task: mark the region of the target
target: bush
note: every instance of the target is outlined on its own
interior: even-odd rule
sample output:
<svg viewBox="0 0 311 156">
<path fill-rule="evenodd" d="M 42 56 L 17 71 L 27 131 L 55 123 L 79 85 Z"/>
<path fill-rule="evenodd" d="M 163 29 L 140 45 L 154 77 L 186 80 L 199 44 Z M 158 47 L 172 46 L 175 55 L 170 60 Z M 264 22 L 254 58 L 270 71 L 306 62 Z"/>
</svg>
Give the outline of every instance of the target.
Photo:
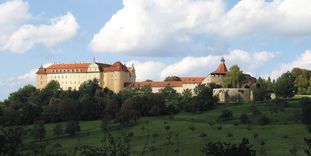
<svg viewBox="0 0 311 156">
<path fill-rule="evenodd" d="M 35 122 L 33 126 L 32 133 L 33 137 L 36 139 L 41 140 L 45 137 L 46 133 L 45 124 L 44 126 L 44 121 L 40 120 L 40 121 Z"/>
<path fill-rule="evenodd" d="M 54 136 L 55 135 L 59 135 L 63 134 L 63 128 L 62 124 L 58 123 L 56 123 L 53 129 Z"/>
<path fill-rule="evenodd" d="M 228 139 L 230 137 L 233 137 L 233 134 L 229 132 L 227 135 Z"/>
<path fill-rule="evenodd" d="M 250 145 L 248 140 L 243 138 L 241 143 L 240 144 L 236 144 L 217 142 L 210 142 L 203 147 L 201 151 L 202 151 L 203 156 L 243 156 L 254 156 L 256 155 L 256 151 L 253 149 L 252 145 Z"/>
<path fill-rule="evenodd" d="M 233 115 L 232 111 L 228 110 L 223 110 L 219 117 L 220 120 L 225 121 L 233 119 Z"/>
<path fill-rule="evenodd" d="M 270 123 L 270 119 L 264 115 L 262 115 L 259 119 L 259 124 L 262 125 L 266 125 Z"/>
<path fill-rule="evenodd" d="M 249 123 L 249 119 L 248 115 L 244 114 L 243 113 L 240 117 L 240 123 L 243 124 L 248 124 Z"/>
<path fill-rule="evenodd" d="M 68 120 L 66 127 L 65 132 L 71 136 L 74 136 L 77 132 L 81 131 L 80 130 L 79 122 L 78 121 L 70 120 L 69 122 Z"/>
<path fill-rule="evenodd" d="M 195 127 L 193 126 L 189 126 L 189 129 L 192 131 L 196 130 L 195 129 Z"/>
<path fill-rule="evenodd" d="M 300 104 L 302 105 L 302 119 L 303 123 L 307 124 L 311 124 L 311 100 L 308 98 L 304 98 L 300 100 Z"/>
<path fill-rule="evenodd" d="M 207 134 L 203 132 L 201 133 L 200 133 L 199 137 L 204 138 L 208 135 Z"/>
</svg>

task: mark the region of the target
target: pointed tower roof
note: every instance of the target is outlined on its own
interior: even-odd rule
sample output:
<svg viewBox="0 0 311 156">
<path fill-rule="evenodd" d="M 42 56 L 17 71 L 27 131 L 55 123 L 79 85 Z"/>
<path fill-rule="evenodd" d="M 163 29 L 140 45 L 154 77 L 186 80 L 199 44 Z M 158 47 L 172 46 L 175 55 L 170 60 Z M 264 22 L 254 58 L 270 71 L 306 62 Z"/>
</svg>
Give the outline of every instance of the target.
<svg viewBox="0 0 311 156">
<path fill-rule="evenodd" d="M 41 65 L 37 72 L 35 73 L 38 74 L 46 74 L 46 69 Z"/>
<path fill-rule="evenodd" d="M 227 72 L 228 71 L 226 65 L 225 64 L 225 60 L 222 56 L 221 63 L 214 72 L 210 73 L 213 75 L 225 75 Z"/>
</svg>

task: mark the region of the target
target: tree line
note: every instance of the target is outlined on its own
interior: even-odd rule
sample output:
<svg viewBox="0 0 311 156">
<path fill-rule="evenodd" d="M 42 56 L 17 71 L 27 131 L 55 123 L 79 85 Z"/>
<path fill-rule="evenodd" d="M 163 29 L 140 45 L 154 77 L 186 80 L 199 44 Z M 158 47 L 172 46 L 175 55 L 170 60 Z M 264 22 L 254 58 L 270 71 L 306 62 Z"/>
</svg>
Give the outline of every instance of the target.
<svg viewBox="0 0 311 156">
<path fill-rule="evenodd" d="M 98 81 L 96 79 L 84 82 L 80 87 L 79 90 L 62 90 L 58 82 L 56 81 L 51 81 L 43 90 L 37 90 L 34 86 L 28 85 L 11 94 L 7 99 L 0 103 L 0 122 L 2 126 L 19 125 L 24 125 L 31 124 L 37 121 L 41 120 L 47 123 L 50 122 L 56 122 L 72 120 L 95 120 L 104 118 L 127 122 L 131 120 L 135 120 L 141 116 L 154 116 L 174 114 L 180 112 L 202 112 L 213 108 L 217 104 L 218 99 L 212 96 L 212 86 L 200 85 L 195 89 L 195 94 L 198 96 L 192 96 L 192 90 L 185 90 L 182 94 L 178 94 L 172 87 L 166 87 L 159 92 L 161 93 L 152 93 L 151 86 L 146 86 L 138 88 L 132 87 L 127 88 L 117 94 L 116 94 L 107 88 L 102 88 L 98 85 Z"/>
</svg>

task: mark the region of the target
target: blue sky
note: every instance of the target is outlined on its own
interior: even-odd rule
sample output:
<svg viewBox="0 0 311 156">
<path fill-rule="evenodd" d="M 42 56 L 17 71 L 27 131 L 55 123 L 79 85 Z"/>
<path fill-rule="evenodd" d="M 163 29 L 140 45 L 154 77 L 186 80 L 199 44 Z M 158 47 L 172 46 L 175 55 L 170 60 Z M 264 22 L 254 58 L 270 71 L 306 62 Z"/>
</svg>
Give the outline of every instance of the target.
<svg viewBox="0 0 311 156">
<path fill-rule="evenodd" d="M 272 1 L 260 0 L 227 1 L 223 0 L 168 0 L 164 1 L 150 0 L 115 0 L 111 1 L 101 0 L 65 0 L 61 1 L 45 0 L 14 0 L 10 1 L 0 0 L 0 60 L 1 64 L 0 81 L 0 100 L 6 98 L 10 92 L 14 91 L 26 84 L 34 84 L 34 72 L 42 64 L 47 65 L 54 62 L 69 63 L 76 61 L 90 62 L 94 56 L 100 62 L 112 63 L 119 60 L 128 64 L 134 63 L 137 70 L 138 82 L 147 79 L 160 80 L 169 75 L 188 76 L 206 76 L 216 68 L 222 55 L 226 58 L 228 66 L 238 64 L 243 71 L 256 76 L 277 78 L 280 74 L 296 66 L 311 69 L 311 12 L 311 2 L 307 0 L 276 0 Z"/>
</svg>

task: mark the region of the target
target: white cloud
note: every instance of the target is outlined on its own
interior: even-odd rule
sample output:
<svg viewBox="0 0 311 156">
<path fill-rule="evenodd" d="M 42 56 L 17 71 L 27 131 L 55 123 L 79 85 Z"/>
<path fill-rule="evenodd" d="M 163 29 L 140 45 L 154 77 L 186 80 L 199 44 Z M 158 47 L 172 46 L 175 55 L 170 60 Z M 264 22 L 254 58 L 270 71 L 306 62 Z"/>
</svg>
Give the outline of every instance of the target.
<svg viewBox="0 0 311 156">
<path fill-rule="evenodd" d="M 219 20 L 216 24 L 209 27 L 218 33 L 225 36 L 235 36 L 243 34 L 254 33 L 268 33 L 282 35 L 298 36 L 301 35 L 311 35 L 311 20 L 307 20 L 311 18 L 311 0 L 274 0 L 271 2 L 264 0 L 241 0 Z"/>
<path fill-rule="evenodd" d="M 225 9 L 225 0 L 168 0 L 164 1 L 154 0 L 123 0 L 123 8 L 113 15 L 110 19 L 99 32 L 95 34 L 90 44 L 90 48 L 94 51 L 99 52 L 123 53 L 133 55 L 167 55 L 184 54 L 189 51 L 202 51 L 209 52 L 209 50 L 215 48 L 212 40 L 206 40 L 206 36 L 221 37 L 220 41 L 225 43 L 226 38 L 237 38 L 243 35 L 249 35 L 255 33 L 265 33 L 273 35 L 285 35 L 291 37 L 302 36 L 311 34 L 311 0 L 276 0 L 272 1 L 262 0 L 241 0 L 235 6 L 228 10 Z"/>
<path fill-rule="evenodd" d="M 222 55 L 207 55 L 209 56 L 196 57 L 190 56 L 186 57 L 179 61 L 171 64 L 167 64 L 160 62 L 148 61 L 144 62 L 136 61 L 131 61 L 127 64 L 135 63 L 137 81 L 143 81 L 147 79 L 158 80 L 163 80 L 165 77 L 174 75 L 181 76 L 200 76 L 204 77 L 208 75 L 216 69 L 220 62 Z M 237 64 L 241 67 L 242 70 L 248 73 L 254 69 L 260 68 L 266 63 L 270 61 L 277 56 L 277 53 L 269 52 L 248 52 L 241 50 L 234 50 L 223 56 L 226 60 L 229 69 L 230 65 Z M 261 62 L 254 65 L 250 65 L 257 61 L 257 60 L 261 60 Z"/>
<path fill-rule="evenodd" d="M 217 19 L 223 11 L 223 4 L 221 0 L 168 0 L 164 1 L 154 0 L 123 0 L 123 8 L 116 13 L 111 18 L 99 32 L 95 34 L 90 44 L 90 48 L 94 51 L 102 52 L 100 51 L 111 52 L 144 55 L 152 54 L 159 55 L 164 55 L 163 49 L 179 45 L 184 45 L 183 48 L 177 49 L 184 52 L 185 47 L 189 46 L 193 49 L 193 36 L 201 35 L 202 32 L 205 28 L 206 23 Z M 176 49 L 170 49 L 172 54 Z"/>
<path fill-rule="evenodd" d="M 165 64 L 160 62 L 153 61 L 149 61 L 143 62 L 134 60 L 126 63 L 127 65 L 132 64 L 134 64 L 135 69 L 136 73 L 136 81 L 144 81 L 148 79 L 157 80 L 161 79 L 160 75 L 161 71 L 165 68 Z"/>
<path fill-rule="evenodd" d="M 11 0 L 13 1 L 9 1 L 2 3 L 0 3 L 0 45 L 4 43 L 7 38 L 8 38 L 9 34 L 13 33 L 22 23 L 31 18 L 31 14 L 27 11 L 29 11 L 29 7 L 28 3 L 21 0 Z"/>
<path fill-rule="evenodd" d="M 1 100 L 8 97 L 9 94 L 15 91 L 22 86 L 24 86 L 28 84 L 35 85 L 36 73 L 38 69 L 31 69 L 29 72 L 19 75 L 12 77 L 10 77 L 6 79 L 1 79 L 0 82 L 0 91 L 1 89 L 0 96 L 0 100 Z M 51 63 L 47 63 L 42 66 L 47 67 L 51 65 Z"/>
<path fill-rule="evenodd" d="M 282 74 L 288 71 L 290 71 L 294 68 L 296 67 L 308 69 L 311 69 L 311 50 L 306 50 L 305 52 L 300 55 L 294 60 L 293 61 L 286 64 L 282 64 L 274 69 L 271 73 L 265 75 L 264 77 L 272 77 L 270 78 L 275 79 L 277 78 Z"/>
<path fill-rule="evenodd" d="M 76 21 L 74 16 L 69 12 L 66 15 L 59 17 L 51 19 L 49 25 L 41 25 L 37 26 L 28 24 L 21 27 L 12 34 L 8 39 L 5 44 L 3 48 L 5 50 L 9 50 L 16 53 L 24 53 L 33 47 L 34 45 L 39 44 L 46 45 L 44 46 L 50 47 L 61 42 L 63 42 L 75 36 L 79 27 L 78 23 Z"/>
</svg>

